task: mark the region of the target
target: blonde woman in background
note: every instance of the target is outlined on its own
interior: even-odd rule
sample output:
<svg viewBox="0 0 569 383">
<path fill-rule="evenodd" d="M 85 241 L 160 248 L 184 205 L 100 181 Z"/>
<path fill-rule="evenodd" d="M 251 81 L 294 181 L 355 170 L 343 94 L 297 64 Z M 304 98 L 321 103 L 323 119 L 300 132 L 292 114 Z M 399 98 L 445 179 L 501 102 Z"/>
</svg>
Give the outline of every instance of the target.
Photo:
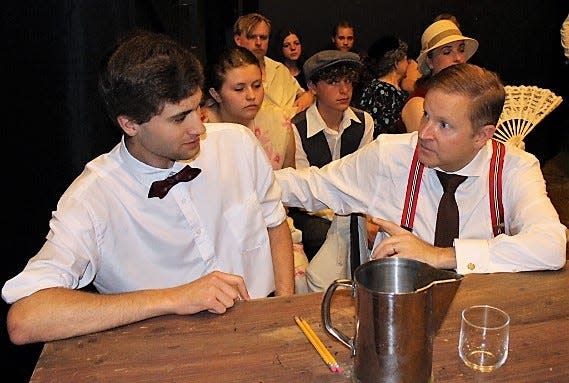
<svg viewBox="0 0 569 383">
<path fill-rule="evenodd" d="M 263 147 L 274 169 L 279 169 L 285 167 L 295 167 L 294 159 L 295 153 L 294 137 L 292 132 L 291 123 L 284 110 L 272 104 L 263 104 L 264 94 L 260 68 L 258 60 L 247 48 L 235 47 L 224 50 L 206 69 L 205 107 L 208 122 L 232 122 L 246 126 L 253 132 Z"/>
</svg>

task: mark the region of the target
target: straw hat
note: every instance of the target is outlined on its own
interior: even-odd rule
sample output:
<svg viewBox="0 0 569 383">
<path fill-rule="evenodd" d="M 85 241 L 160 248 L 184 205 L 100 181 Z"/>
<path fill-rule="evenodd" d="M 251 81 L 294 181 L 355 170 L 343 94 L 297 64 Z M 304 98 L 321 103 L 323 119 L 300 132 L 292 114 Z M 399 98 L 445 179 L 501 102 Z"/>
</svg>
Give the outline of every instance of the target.
<svg viewBox="0 0 569 383">
<path fill-rule="evenodd" d="M 475 53 L 478 47 L 478 41 L 472 38 L 464 36 L 456 25 L 451 20 L 440 20 L 431 24 L 424 32 L 421 39 L 421 51 L 417 61 L 420 70 L 423 74 L 427 74 L 431 71 L 426 62 L 427 53 L 437 48 L 456 41 L 465 41 L 465 54 L 467 60 Z"/>
</svg>

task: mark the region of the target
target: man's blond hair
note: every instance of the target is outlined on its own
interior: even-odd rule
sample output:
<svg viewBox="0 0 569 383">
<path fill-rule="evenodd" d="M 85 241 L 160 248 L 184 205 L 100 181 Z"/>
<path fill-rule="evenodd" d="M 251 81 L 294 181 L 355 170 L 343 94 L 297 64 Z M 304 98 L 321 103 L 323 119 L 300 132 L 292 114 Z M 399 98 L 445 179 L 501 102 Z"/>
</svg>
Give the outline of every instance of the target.
<svg viewBox="0 0 569 383">
<path fill-rule="evenodd" d="M 238 35 L 239 36 L 245 33 L 245 36 L 249 36 L 251 34 L 251 30 L 260 22 L 265 22 L 268 26 L 270 34 L 271 28 L 271 21 L 266 17 L 258 13 L 249 13 L 238 18 L 234 25 L 233 30 L 234 35 Z"/>
</svg>

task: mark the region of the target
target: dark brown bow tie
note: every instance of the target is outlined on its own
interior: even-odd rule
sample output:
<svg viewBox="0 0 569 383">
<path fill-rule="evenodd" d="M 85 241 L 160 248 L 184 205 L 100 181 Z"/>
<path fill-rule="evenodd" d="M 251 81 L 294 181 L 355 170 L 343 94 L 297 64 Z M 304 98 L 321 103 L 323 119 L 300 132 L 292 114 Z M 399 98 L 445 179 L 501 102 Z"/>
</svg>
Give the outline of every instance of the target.
<svg viewBox="0 0 569 383">
<path fill-rule="evenodd" d="M 170 189 L 175 185 L 180 182 L 186 182 L 190 181 L 196 177 L 202 170 L 198 168 L 193 168 L 187 164 L 182 170 L 175 174 L 170 176 L 163 180 L 153 182 L 150 189 L 148 194 L 148 198 L 159 197 L 160 199 L 164 198 Z"/>
</svg>

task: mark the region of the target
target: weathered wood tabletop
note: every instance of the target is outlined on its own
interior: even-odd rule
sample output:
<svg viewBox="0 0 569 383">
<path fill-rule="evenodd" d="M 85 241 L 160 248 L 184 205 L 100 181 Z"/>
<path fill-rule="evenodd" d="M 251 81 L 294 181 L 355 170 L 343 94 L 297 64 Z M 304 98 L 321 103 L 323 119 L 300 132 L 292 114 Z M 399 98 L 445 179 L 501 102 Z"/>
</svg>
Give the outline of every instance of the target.
<svg viewBox="0 0 569 383">
<path fill-rule="evenodd" d="M 350 382 L 351 359 L 348 348 L 324 332 L 320 315 L 322 293 L 313 293 L 285 298 L 270 298 L 238 303 L 224 315 L 205 313 L 186 316 L 167 315 L 95 334 L 46 343 L 31 378 L 31 383 L 60 382 L 154 382 Z M 434 342 L 433 371 L 435 382 L 569 382 L 569 271 L 567 265 L 560 271 L 465 275 Z M 473 372 L 462 363 L 457 351 L 461 309 L 474 304 L 487 304 L 500 307 L 511 315 L 509 356 L 505 364 L 493 373 Z M 331 373 L 294 322 L 294 314 L 305 318 L 346 371 L 342 374 Z M 335 326 L 348 335 L 353 334 L 354 320 L 354 303 L 347 290 L 337 290 L 332 303 L 332 317 Z"/>
</svg>

